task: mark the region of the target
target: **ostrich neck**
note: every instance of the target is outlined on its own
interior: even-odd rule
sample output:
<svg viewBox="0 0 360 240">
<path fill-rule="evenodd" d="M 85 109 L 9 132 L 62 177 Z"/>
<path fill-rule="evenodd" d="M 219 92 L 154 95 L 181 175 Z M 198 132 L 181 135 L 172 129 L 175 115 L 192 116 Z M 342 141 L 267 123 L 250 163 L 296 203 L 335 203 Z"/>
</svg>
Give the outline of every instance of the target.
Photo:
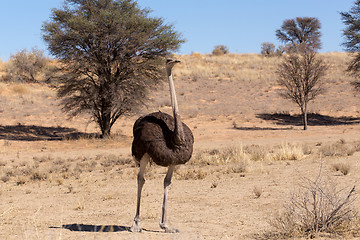
<svg viewBox="0 0 360 240">
<path fill-rule="evenodd" d="M 184 139 L 184 133 L 182 124 L 180 116 L 178 109 L 178 107 L 175 89 L 174 83 L 171 71 L 171 69 L 168 73 L 169 84 L 171 99 L 172 108 L 174 119 L 175 128 L 174 129 L 175 136 L 174 137 L 175 144 L 181 144 L 181 143 Z"/>
</svg>

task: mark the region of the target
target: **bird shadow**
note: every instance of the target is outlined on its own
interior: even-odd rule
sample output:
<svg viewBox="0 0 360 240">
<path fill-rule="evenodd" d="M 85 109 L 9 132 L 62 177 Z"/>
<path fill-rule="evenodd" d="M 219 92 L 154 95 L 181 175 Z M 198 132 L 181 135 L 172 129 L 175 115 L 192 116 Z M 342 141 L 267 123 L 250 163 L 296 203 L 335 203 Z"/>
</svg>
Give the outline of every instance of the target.
<svg viewBox="0 0 360 240">
<path fill-rule="evenodd" d="M 308 116 L 308 126 L 328 126 L 351 125 L 360 124 L 360 117 L 334 117 L 320 114 L 310 113 Z M 261 114 L 257 114 L 256 117 L 262 119 L 266 121 L 271 121 L 278 125 L 288 125 L 299 126 L 303 125 L 302 115 L 294 115 L 278 113 L 270 114 L 265 113 Z"/>
<path fill-rule="evenodd" d="M 73 223 L 75 224 L 67 224 L 63 225 L 60 227 L 49 227 L 52 228 L 59 228 L 77 232 L 131 232 L 131 227 L 115 225 L 101 225 L 83 224 L 79 224 Z M 146 229 L 142 228 L 142 230 L 148 232 L 161 233 L 161 231 L 151 230 Z"/>
<path fill-rule="evenodd" d="M 59 141 L 68 139 L 93 138 L 98 136 L 97 134 L 80 132 L 73 128 L 61 127 L 62 126 L 54 127 L 47 127 L 32 125 L 26 125 L 18 124 L 16 125 L 5 125 L 7 126 L 0 125 L 0 140 L 6 140 L 29 141 L 44 141 L 42 140 L 51 141 Z"/>
<path fill-rule="evenodd" d="M 74 223 L 76 224 L 70 224 L 62 225 L 61 228 L 66 229 L 71 231 L 82 232 L 121 232 L 125 231 L 130 232 L 130 227 L 114 225 L 100 225 L 82 224 L 78 224 Z"/>
</svg>

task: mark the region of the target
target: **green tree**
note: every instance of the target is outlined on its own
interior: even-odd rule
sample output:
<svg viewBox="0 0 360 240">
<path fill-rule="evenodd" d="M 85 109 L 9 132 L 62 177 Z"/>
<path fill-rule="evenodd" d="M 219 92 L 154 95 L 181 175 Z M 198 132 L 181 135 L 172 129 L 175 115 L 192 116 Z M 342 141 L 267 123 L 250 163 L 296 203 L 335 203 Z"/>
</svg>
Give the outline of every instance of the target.
<svg viewBox="0 0 360 240">
<path fill-rule="evenodd" d="M 102 136 L 110 136 L 111 128 L 120 116 L 134 110 L 143 103 L 149 90 L 164 79 L 162 64 L 164 56 L 177 49 L 183 41 L 180 34 L 175 31 L 172 25 L 165 24 L 163 19 L 149 16 L 150 10 L 140 8 L 135 0 L 65 0 L 62 9 L 53 9 L 51 19 L 43 24 L 43 38 L 48 45 L 49 50 L 60 62 L 61 75 L 58 75 L 57 91 L 64 105 L 63 109 L 73 117 L 81 113 L 89 113 L 101 129 Z"/>
<path fill-rule="evenodd" d="M 360 77 L 360 0 L 356 0 L 353 7 L 352 7 L 349 12 L 340 12 L 344 25 L 345 23 L 346 27 L 343 31 L 343 34 L 345 38 L 343 45 L 348 52 L 354 53 L 354 57 L 350 62 L 348 66 L 347 71 L 351 73 L 354 76 L 358 78 Z M 360 91 L 360 81 L 351 82 L 355 88 Z"/>
<path fill-rule="evenodd" d="M 276 30 L 276 35 L 279 40 L 285 44 L 291 44 L 291 50 L 296 50 L 298 46 L 302 46 L 306 44 L 308 48 L 310 48 L 315 51 L 321 48 L 321 42 L 320 40 L 321 34 L 320 30 L 321 26 L 320 22 L 317 18 L 311 17 L 298 17 L 295 19 L 288 19 L 284 21 L 280 29 Z"/>
</svg>

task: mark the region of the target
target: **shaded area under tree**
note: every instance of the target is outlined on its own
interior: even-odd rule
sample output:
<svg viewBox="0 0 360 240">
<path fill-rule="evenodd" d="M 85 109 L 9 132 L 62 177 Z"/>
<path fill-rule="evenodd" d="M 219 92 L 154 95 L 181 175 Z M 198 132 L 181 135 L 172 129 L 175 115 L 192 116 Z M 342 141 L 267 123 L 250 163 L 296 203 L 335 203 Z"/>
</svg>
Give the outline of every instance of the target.
<svg viewBox="0 0 360 240">
<path fill-rule="evenodd" d="M 82 137 L 88 138 L 93 137 L 98 137 L 98 134 L 90 133 L 86 133 L 80 132 L 73 128 L 61 127 L 60 126 L 56 127 L 47 127 L 32 125 L 25 125 L 19 124 L 17 125 L 12 125 L 4 126 L 0 125 L 0 139 L 5 140 L 28 141 L 40 141 L 44 140 L 49 141 L 55 140 L 60 141 L 66 139 L 78 139 Z"/>
<path fill-rule="evenodd" d="M 312 113 L 308 115 L 308 126 L 330 126 L 347 125 L 360 124 L 360 117 L 335 117 L 324 115 Z M 303 119 L 302 115 L 295 115 L 275 113 L 273 114 L 264 113 L 262 114 L 257 114 L 256 117 L 267 121 L 271 121 L 279 125 L 286 125 L 303 126 Z"/>
</svg>

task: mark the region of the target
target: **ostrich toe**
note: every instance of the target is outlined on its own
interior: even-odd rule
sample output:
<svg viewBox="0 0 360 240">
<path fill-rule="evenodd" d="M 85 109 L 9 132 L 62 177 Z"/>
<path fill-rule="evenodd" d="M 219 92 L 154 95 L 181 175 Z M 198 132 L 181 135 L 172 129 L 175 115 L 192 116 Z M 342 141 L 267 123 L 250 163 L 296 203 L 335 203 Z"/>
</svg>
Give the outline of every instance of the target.
<svg viewBox="0 0 360 240">
<path fill-rule="evenodd" d="M 160 224 L 160 226 L 164 231 L 165 229 L 165 233 L 179 233 L 179 230 L 175 228 L 170 228 L 166 225 Z"/>
<path fill-rule="evenodd" d="M 142 230 L 140 226 L 139 221 L 138 223 L 135 219 L 132 226 L 130 229 L 131 232 L 142 232 Z"/>
</svg>

